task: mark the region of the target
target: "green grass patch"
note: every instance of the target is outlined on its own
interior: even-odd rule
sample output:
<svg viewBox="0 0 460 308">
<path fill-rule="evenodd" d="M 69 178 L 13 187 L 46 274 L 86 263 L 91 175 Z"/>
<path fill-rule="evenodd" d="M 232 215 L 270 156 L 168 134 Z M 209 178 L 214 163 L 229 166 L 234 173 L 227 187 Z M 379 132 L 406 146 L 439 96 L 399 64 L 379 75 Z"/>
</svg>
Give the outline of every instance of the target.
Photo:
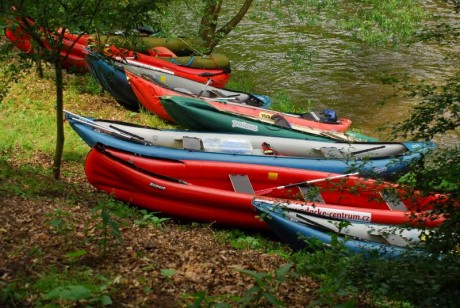
<svg viewBox="0 0 460 308">
<path fill-rule="evenodd" d="M 18 83 L 11 83 L 6 96 L 0 105 L 0 151 L 10 151 L 14 149 L 21 149 L 21 157 L 26 158 L 31 158 L 38 152 L 54 154 L 56 143 L 56 93 L 52 71 L 45 69 L 44 78 L 40 79 L 33 73 L 22 77 Z M 159 128 L 173 128 L 157 117 L 145 111 L 137 113 L 126 110 L 106 93 L 101 93 L 101 89 L 90 75 L 70 75 L 64 74 L 64 109 L 85 116 L 131 122 Z M 63 160 L 82 162 L 90 149 L 72 129 L 69 125 L 64 125 L 65 133 L 65 142 L 63 156 Z"/>
<path fill-rule="evenodd" d="M 29 164 L 23 164 L 16 166 L 9 163 L 7 156 L 2 156 L 0 159 L 0 191 L 5 195 L 14 195 L 26 197 L 39 196 L 47 196 L 47 195 L 68 197 L 73 185 L 65 182 L 53 180 L 51 174 L 51 169 Z"/>
<path fill-rule="evenodd" d="M 241 250 L 257 250 L 269 253 L 276 254 L 284 258 L 288 258 L 292 252 L 284 244 L 280 243 L 278 239 L 274 239 L 270 237 L 271 233 L 258 233 L 240 230 L 241 229 L 222 229 L 216 231 L 215 235 L 217 240 L 223 243 L 229 243 L 234 248 Z"/>
</svg>

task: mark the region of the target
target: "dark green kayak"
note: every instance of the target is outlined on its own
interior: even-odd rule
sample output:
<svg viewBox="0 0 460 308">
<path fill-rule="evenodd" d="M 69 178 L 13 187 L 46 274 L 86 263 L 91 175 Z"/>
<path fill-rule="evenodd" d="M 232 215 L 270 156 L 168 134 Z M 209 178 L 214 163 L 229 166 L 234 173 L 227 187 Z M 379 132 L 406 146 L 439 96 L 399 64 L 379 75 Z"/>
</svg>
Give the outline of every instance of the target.
<svg viewBox="0 0 460 308">
<path fill-rule="evenodd" d="M 198 131 L 203 131 L 226 132 L 240 134 L 262 135 L 300 139 L 323 141 L 338 141 L 342 142 L 347 141 L 377 141 L 376 139 L 357 133 L 352 132 L 340 133 L 306 128 L 302 130 L 295 129 L 275 124 L 263 122 L 260 118 L 254 118 L 233 114 L 229 112 L 220 111 L 205 101 L 189 97 L 171 96 L 162 96 L 160 100 L 164 108 L 173 119 L 179 124 L 187 128 Z"/>
</svg>

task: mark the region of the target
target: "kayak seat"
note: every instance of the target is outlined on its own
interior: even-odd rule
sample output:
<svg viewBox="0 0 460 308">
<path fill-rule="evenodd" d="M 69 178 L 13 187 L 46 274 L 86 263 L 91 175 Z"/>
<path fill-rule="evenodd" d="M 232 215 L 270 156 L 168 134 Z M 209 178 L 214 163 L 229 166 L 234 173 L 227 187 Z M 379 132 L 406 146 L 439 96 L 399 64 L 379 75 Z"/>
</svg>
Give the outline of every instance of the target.
<svg viewBox="0 0 460 308">
<path fill-rule="evenodd" d="M 322 204 L 326 204 L 320 193 L 316 187 L 314 186 L 298 186 L 299 189 L 305 201 L 307 201 Z"/>
<path fill-rule="evenodd" d="M 221 92 L 217 90 L 211 90 L 209 89 L 205 91 L 205 95 L 202 95 L 210 98 L 221 97 L 226 97 L 226 95 L 225 95 Z"/>
<path fill-rule="evenodd" d="M 379 193 L 388 206 L 390 210 L 397 211 L 406 211 L 408 210 L 405 204 L 396 196 L 390 191 L 383 191 Z"/>
<path fill-rule="evenodd" d="M 200 151 L 203 149 L 202 146 L 202 142 L 200 138 L 195 137 L 183 136 L 182 140 L 183 144 L 183 149 L 190 150 Z"/>
<path fill-rule="evenodd" d="M 291 125 L 289 123 L 282 115 L 279 114 L 275 114 L 271 116 L 271 118 L 274 122 L 274 124 L 285 128 L 291 128 Z"/>
<path fill-rule="evenodd" d="M 251 183 L 247 175 L 235 174 L 230 174 L 229 177 L 235 192 L 250 194 L 254 195 L 256 193 L 255 192 Z"/>
</svg>

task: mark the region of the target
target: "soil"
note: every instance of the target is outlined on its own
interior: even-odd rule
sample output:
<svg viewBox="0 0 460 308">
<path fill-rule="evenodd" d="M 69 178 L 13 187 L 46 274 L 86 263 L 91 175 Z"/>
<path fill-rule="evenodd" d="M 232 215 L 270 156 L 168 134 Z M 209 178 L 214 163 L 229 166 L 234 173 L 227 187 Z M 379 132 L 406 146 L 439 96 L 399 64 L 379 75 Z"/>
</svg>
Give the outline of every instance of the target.
<svg viewBox="0 0 460 308">
<path fill-rule="evenodd" d="M 92 188 L 87 182 L 81 164 L 63 164 L 63 176 L 58 184 L 51 176 L 40 176 L 32 171 L 22 175 L 47 184 L 48 189 L 38 189 L 16 182 L 15 177 L 0 177 L 4 184 L 17 185 L 18 193 L 13 195 L 3 192 L 0 185 L 0 288 L 13 285 L 26 291 L 22 299 L 12 302 L 19 307 L 34 306 L 38 303 L 46 303 L 43 299 L 43 294 L 30 287 L 54 271 L 64 273 L 70 277 L 77 272 L 90 271 L 95 284 L 104 276 L 108 287 L 106 294 L 110 296 L 114 306 L 131 307 L 181 307 L 194 302 L 193 296 L 204 295 L 208 303 L 226 302 L 234 306 L 240 306 L 231 296 L 246 297 L 245 292 L 255 284 L 254 278 L 238 269 L 271 274 L 289 261 L 279 255 L 261 250 L 235 248 L 220 236 L 220 230 L 210 225 L 186 224 L 170 220 L 160 225 L 138 223 L 132 218 L 117 218 L 122 241 L 110 236 L 104 251 L 99 219 L 95 218 L 94 207 L 106 196 Z M 271 292 L 288 307 L 305 307 L 315 300 L 318 283 L 308 277 L 291 277 L 279 286 L 272 284 Z M 53 158 L 38 154 L 28 162 L 17 162 L 11 159 L 4 165 L 0 165 L 4 174 L 13 174 L 21 166 L 38 164 L 43 167 L 50 167 Z M 254 301 L 253 306 L 271 306 L 267 301 Z M 34 191 L 33 196 L 26 194 L 22 197 L 20 191 Z M 84 252 L 76 257 L 70 257 L 76 252 Z M 85 301 L 79 301 L 76 306 L 85 305 Z M 192 295 L 185 299 L 185 294 Z"/>
</svg>

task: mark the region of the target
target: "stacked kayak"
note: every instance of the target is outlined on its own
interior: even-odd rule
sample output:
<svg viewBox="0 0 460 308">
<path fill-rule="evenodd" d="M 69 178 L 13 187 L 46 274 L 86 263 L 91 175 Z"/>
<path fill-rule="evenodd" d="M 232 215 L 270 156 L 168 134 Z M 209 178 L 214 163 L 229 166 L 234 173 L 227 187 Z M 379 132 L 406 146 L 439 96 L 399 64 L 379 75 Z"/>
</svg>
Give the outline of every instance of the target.
<svg viewBox="0 0 460 308">
<path fill-rule="evenodd" d="M 353 175 L 340 175 L 308 170 L 238 163 L 225 163 L 212 161 L 176 160 L 141 155 L 97 144 L 88 154 L 85 165 L 85 172 L 90 183 L 97 188 L 118 199 L 136 206 L 188 221 L 212 222 L 220 225 L 263 230 L 269 227 L 290 243 L 295 248 L 305 247 L 303 240 L 298 238 L 299 234 L 309 237 L 324 235 L 318 238 L 326 243 L 332 237 L 324 231 L 336 231 L 337 227 L 334 223 L 351 221 L 351 225 L 338 233 L 355 238 L 344 243 L 354 252 L 382 250 L 391 256 L 399 255 L 408 247 L 418 243 L 423 233 L 414 227 L 436 228 L 444 222 L 444 217 L 432 217 L 431 210 L 436 206 L 442 205 L 445 200 L 443 195 L 426 196 L 390 183 L 360 178 Z M 262 215 L 263 221 L 256 217 L 256 210 Z"/>
<path fill-rule="evenodd" d="M 151 83 L 144 78 L 156 81 L 170 87 L 177 88 L 186 88 L 193 92 L 194 95 L 205 97 L 209 97 L 214 93 L 221 93 L 221 97 L 227 97 L 244 104 L 246 103 L 261 106 L 269 106 L 270 100 L 268 97 L 218 88 L 211 86 L 211 79 L 205 84 L 181 77 L 175 75 L 174 71 L 161 69 L 156 67 L 146 67 L 130 64 L 105 57 L 103 55 L 93 52 L 88 52 L 85 58 L 91 74 L 105 90 L 109 93 L 124 107 L 131 110 L 138 110 L 143 105 L 148 110 L 169 122 L 173 121 L 170 117 L 155 109 L 150 107 L 148 102 L 156 99 L 160 108 L 162 108 L 159 100 L 146 84 Z M 125 74 L 125 70 L 129 70 L 130 74 Z M 143 78 L 137 76 L 139 75 L 145 76 Z M 207 90 L 200 93 L 203 89 Z"/>
<path fill-rule="evenodd" d="M 215 87 L 220 88 L 224 87 L 229 80 L 231 71 L 230 67 L 226 65 L 223 67 L 217 66 L 210 68 L 204 66 L 200 67 L 192 67 L 171 61 L 167 61 L 162 58 L 165 58 L 154 55 L 135 52 L 130 50 L 126 51 L 120 48 L 112 47 L 112 48 L 104 50 L 104 54 L 118 61 L 137 66 L 148 68 L 157 68 L 174 72 L 175 75 L 202 83 L 207 83 L 210 79 L 212 80 L 211 84 Z M 207 59 L 211 62 L 215 61 L 211 59 Z"/>
<path fill-rule="evenodd" d="M 358 172 L 371 176 L 387 178 L 410 170 L 411 165 L 421 160 L 433 147 L 433 143 L 417 142 L 393 143 L 369 142 L 358 142 L 354 143 L 340 142 L 327 142 L 254 135 L 216 133 L 170 130 L 161 130 L 129 123 L 85 118 L 70 112 L 66 111 L 65 115 L 66 119 L 76 133 L 91 147 L 100 143 L 123 150 L 130 151 L 143 155 L 147 155 L 171 159 L 181 159 L 207 161 L 236 162 L 314 170 L 336 173 Z"/>
<path fill-rule="evenodd" d="M 355 132 L 349 131 L 343 133 L 334 131 L 335 124 L 328 124 L 291 117 L 294 123 L 290 123 L 286 120 L 287 114 L 279 117 L 282 119 L 275 119 L 275 117 L 253 116 L 247 114 L 235 113 L 229 110 L 220 109 L 209 102 L 191 97 L 177 96 L 162 96 L 160 99 L 162 105 L 166 112 L 179 124 L 187 128 L 200 131 L 225 132 L 258 135 L 284 137 L 291 138 L 324 141 L 338 140 L 347 142 L 360 141 L 375 141 L 375 139 Z M 314 128 L 304 125 L 297 125 L 301 122 L 304 124 L 313 125 L 317 123 L 324 127 L 325 126 L 332 130 L 327 130 Z"/>
<path fill-rule="evenodd" d="M 334 230 L 323 225 L 332 224 L 330 219 L 317 217 L 309 215 L 303 215 L 297 219 L 291 219 L 290 216 L 295 216 L 300 215 L 282 209 L 270 203 L 255 200 L 253 204 L 259 214 L 277 236 L 295 250 L 307 248 L 316 245 L 314 248 L 318 248 L 318 242 L 327 247 L 337 240 L 346 248 L 351 252 L 369 255 L 373 255 L 377 254 L 382 257 L 391 258 L 400 256 L 408 253 L 407 247 L 413 248 L 420 243 L 420 239 L 423 238 L 423 233 L 420 229 L 406 228 L 399 226 L 393 227 L 384 225 L 354 222 L 350 223 L 346 220 L 334 220 L 337 225 L 342 224 L 347 225 L 346 232 Z M 318 241 L 314 244 L 310 245 L 312 240 Z M 421 253 L 420 249 L 417 253 Z"/>
<path fill-rule="evenodd" d="M 247 116 L 251 118 L 259 118 L 270 123 L 286 122 L 288 126 L 301 127 L 342 132 L 347 130 L 352 124 L 351 120 L 344 118 L 337 119 L 333 110 L 326 110 L 319 112 L 310 112 L 302 114 L 285 113 L 267 109 L 267 99 L 263 98 L 263 101 L 259 102 L 261 96 L 248 95 L 247 93 L 223 91 L 212 87 L 204 86 L 196 83 L 184 82 L 186 79 L 179 80 L 174 75 L 175 79 L 167 81 L 167 76 L 160 78 L 150 78 L 144 75 L 140 76 L 125 69 L 128 78 L 135 92 L 139 99 L 147 109 L 154 113 L 161 113 L 162 106 L 159 97 L 164 96 L 176 96 L 193 97 L 203 99 L 210 105 L 221 111 L 237 115 Z M 139 98 L 143 95 L 143 99 Z"/>
<path fill-rule="evenodd" d="M 45 29 L 40 31 L 40 47 L 60 52 L 63 68 L 83 72 L 89 70 L 98 83 L 124 107 L 136 111 L 143 107 L 165 120 L 193 130 L 161 130 L 129 123 L 89 118 L 65 111 L 65 117 L 75 132 L 91 147 L 85 163 L 85 172 L 89 182 L 98 189 L 130 204 L 184 220 L 198 221 L 259 230 L 270 229 L 295 249 L 308 247 L 310 238 L 329 246 L 338 240 L 352 252 L 380 254 L 386 257 L 394 257 L 406 253 L 407 248 L 423 244 L 424 231 L 437 229 L 446 219 L 436 214 L 439 208 L 447 204 L 447 197 L 437 194 L 423 194 L 403 186 L 384 181 L 408 171 L 435 147 L 432 142 L 379 142 L 375 139 L 349 130 L 352 120 L 337 117 L 334 111 L 329 109 L 301 114 L 280 112 L 268 109 L 271 102 L 268 97 L 224 88 L 231 74 L 230 61 L 223 55 L 198 56 L 191 54 L 187 44 L 180 40 L 174 42 L 154 37 L 139 37 L 136 42 L 117 36 L 101 36 L 97 41 L 90 35 Z M 24 18 L 5 27 L 5 36 L 25 53 L 35 53 L 29 31 L 34 27 L 33 19 Z M 87 46 L 102 41 L 97 52 Z"/>
<path fill-rule="evenodd" d="M 100 34 L 99 39 L 102 45 L 106 45 L 125 46 L 130 49 L 138 51 L 143 53 L 147 53 L 154 48 L 162 47 L 166 48 L 176 55 L 179 56 L 188 56 L 192 55 L 196 52 L 190 48 L 190 44 L 188 41 L 182 38 L 171 38 L 157 37 L 154 33 L 150 35 L 141 35 L 133 37 L 127 37 L 124 35 L 120 35 L 116 33 L 111 34 L 101 35 Z"/>
<path fill-rule="evenodd" d="M 89 71 L 93 77 L 101 86 L 107 92 L 121 105 L 127 109 L 134 111 L 138 111 L 141 105 L 126 79 L 126 76 L 120 63 L 115 61 L 111 62 L 97 54 L 89 51 L 85 56 Z"/>
<path fill-rule="evenodd" d="M 316 129 L 342 132 L 347 130 L 351 124 L 351 120 L 345 118 L 337 119 L 333 110 L 327 110 L 320 112 L 310 112 L 303 114 L 296 114 L 279 112 L 267 109 L 267 99 L 263 96 L 244 93 L 233 91 L 226 91 L 212 87 L 204 86 L 198 83 L 192 83 L 185 79 L 174 76 L 167 76 L 165 73 L 157 77 L 144 74 L 141 76 L 130 71 L 128 67 L 124 69 L 134 92 L 146 109 L 162 118 L 167 120 L 174 119 L 165 109 L 160 100 L 161 96 L 182 96 L 190 98 L 196 98 L 204 100 L 210 105 L 223 112 L 258 119 L 265 122 L 277 124 L 281 121 L 286 122 L 288 127 L 292 126 L 309 129 Z"/>
<path fill-rule="evenodd" d="M 87 72 L 87 65 L 84 58 L 84 54 L 85 46 L 89 38 L 89 35 L 76 35 L 67 31 L 63 33 L 62 45 L 59 51 L 63 68 L 72 71 L 83 72 Z M 25 18 L 24 20 L 16 22 L 15 26 L 10 25 L 4 29 L 5 36 L 18 48 L 23 52 L 28 54 L 32 54 L 36 52 L 32 45 L 32 40 L 26 29 L 34 27 L 34 21 L 29 18 Z M 47 49 L 58 48 L 57 44 L 52 40 L 60 36 L 60 30 L 53 33 L 49 31 L 43 34 L 44 39 L 42 41 L 43 46 Z"/>
<path fill-rule="evenodd" d="M 126 50 L 113 45 L 108 46 L 104 49 L 107 54 L 118 59 L 126 57 L 128 61 L 171 70 L 181 76 L 203 82 L 207 82 L 208 78 L 212 75 L 215 87 L 223 87 L 230 77 L 230 62 L 226 56 L 217 54 L 202 56 L 194 55 L 178 56 L 172 51 L 166 47 L 156 45 L 162 42 L 166 43 L 167 39 L 162 38 L 142 37 L 138 37 L 139 44 L 134 44 L 141 47 L 136 50 Z M 63 34 L 62 47 L 58 47 L 57 40 L 59 40 L 61 29 L 54 31 L 50 30 L 44 31 L 44 36 L 48 36 L 41 42 L 47 49 L 56 48 L 60 48 L 63 69 L 70 69 L 81 72 L 86 72 L 88 68 L 85 58 L 85 49 L 88 45 L 100 42 L 89 34 L 74 34 L 67 31 Z M 32 39 L 27 30 L 34 27 L 34 21 L 28 17 L 26 19 L 18 21 L 5 28 L 5 36 L 12 42 L 22 51 L 26 53 L 34 53 L 32 46 Z M 113 37 L 109 36 L 104 36 L 102 45 L 115 42 L 121 44 L 125 44 L 127 39 L 117 36 Z M 184 41 L 174 45 L 183 46 Z M 180 46 L 179 49 L 184 50 Z"/>
<path fill-rule="evenodd" d="M 128 80 L 134 92 L 138 99 L 146 109 L 159 116 L 164 118 L 165 112 L 158 97 L 166 95 L 179 95 L 204 99 L 230 101 L 237 105 L 247 105 L 259 107 L 269 107 L 271 103 L 271 99 L 267 96 L 254 94 L 222 88 L 213 87 L 209 83 L 203 84 L 188 79 L 158 71 L 154 72 L 143 71 L 136 67 L 125 66 L 125 72 Z M 168 115 L 168 120 L 173 119 Z"/>
</svg>

